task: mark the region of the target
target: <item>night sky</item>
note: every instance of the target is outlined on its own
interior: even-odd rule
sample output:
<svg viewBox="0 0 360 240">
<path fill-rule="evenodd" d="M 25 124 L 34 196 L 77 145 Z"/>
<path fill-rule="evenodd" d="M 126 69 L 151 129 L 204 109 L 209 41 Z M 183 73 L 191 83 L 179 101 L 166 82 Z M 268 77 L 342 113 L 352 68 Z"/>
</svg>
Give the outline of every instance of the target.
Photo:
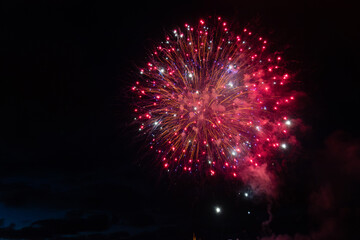
<svg viewBox="0 0 360 240">
<path fill-rule="evenodd" d="M 0 239 L 192 239 L 194 233 L 203 240 L 242 239 L 280 240 L 301 239 L 359 239 L 360 213 L 360 132 L 359 121 L 360 97 L 360 36 L 359 12 L 353 3 L 342 1 L 147 1 L 24 1 L 2 1 L 0 9 L 1 62 L 0 67 L 0 111 Z M 210 15 L 220 16 L 240 25 L 252 25 L 276 44 L 283 47 L 295 73 L 298 90 L 307 94 L 297 100 L 298 114 L 304 121 L 298 132 L 299 145 L 297 151 L 279 175 L 278 196 L 272 200 L 256 195 L 244 196 L 245 187 L 239 183 L 218 177 L 210 179 L 177 178 L 169 177 L 153 164 L 154 156 L 143 152 L 144 139 L 136 137 L 136 126 L 132 125 L 133 118 L 129 88 L 138 75 L 138 66 L 145 63 L 145 56 L 155 43 L 164 39 L 164 32 L 187 22 L 195 22 Z M 221 214 L 216 213 L 215 206 L 221 207 Z"/>
</svg>

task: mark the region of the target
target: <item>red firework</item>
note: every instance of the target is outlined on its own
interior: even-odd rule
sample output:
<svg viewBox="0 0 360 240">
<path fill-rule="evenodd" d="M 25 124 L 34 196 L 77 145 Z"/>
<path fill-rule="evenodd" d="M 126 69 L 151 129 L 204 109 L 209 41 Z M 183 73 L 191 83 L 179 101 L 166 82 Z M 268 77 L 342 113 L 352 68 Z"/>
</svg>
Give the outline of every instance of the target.
<svg viewBox="0 0 360 240">
<path fill-rule="evenodd" d="M 149 136 L 149 148 L 157 153 L 157 160 L 170 172 L 204 173 L 211 176 L 221 172 L 238 178 L 245 167 L 256 167 L 274 160 L 279 151 L 284 152 L 290 147 L 289 140 L 294 138 L 290 135 L 290 129 L 294 124 L 289 115 L 294 97 L 289 92 L 289 84 L 291 77 L 286 70 L 281 56 L 277 53 L 268 53 L 267 49 L 268 41 L 245 28 L 238 35 L 231 32 L 227 23 L 219 17 L 208 24 L 202 18 L 195 27 L 185 23 L 185 29 L 181 28 L 174 29 L 151 53 L 146 67 L 140 69 L 140 77 L 132 88 L 137 97 L 134 111 L 136 115 L 135 120 L 139 122 L 139 130 Z"/>
</svg>

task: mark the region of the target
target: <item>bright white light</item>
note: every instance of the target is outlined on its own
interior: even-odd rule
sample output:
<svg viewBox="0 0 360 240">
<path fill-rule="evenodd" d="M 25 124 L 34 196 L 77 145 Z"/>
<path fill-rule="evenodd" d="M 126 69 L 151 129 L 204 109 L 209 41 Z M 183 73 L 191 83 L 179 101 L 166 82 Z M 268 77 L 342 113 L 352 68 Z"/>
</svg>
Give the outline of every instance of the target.
<svg viewBox="0 0 360 240">
<path fill-rule="evenodd" d="M 281 147 L 284 149 L 288 148 L 286 147 L 288 146 L 284 143 L 280 145 L 282 146 Z"/>
<path fill-rule="evenodd" d="M 230 82 L 227 84 L 231 87 L 233 87 L 233 83 L 231 82 Z"/>
<path fill-rule="evenodd" d="M 288 120 L 284 123 L 289 126 L 290 124 L 291 126 L 291 121 L 289 120 Z"/>
<path fill-rule="evenodd" d="M 156 120 L 154 123 L 155 126 L 159 124 L 158 120 L 157 122 Z"/>
<path fill-rule="evenodd" d="M 250 211 L 248 211 L 248 215 L 250 215 Z"/>
<path fill-rule="evenodd" d="M 260 127 L 258 126 L 256 126 L 257 131 L 260 131 Z"/>
<path fill-rule="evenodd" d="M 164 73 L 165 70 L 162 68 L 160 70 L 161 73 Z"/>
<path fill-rule="evenodd" d="M 232 151 L 232 155 L 235 156 L 236 155 L 236 151 Z"/>
<path fill-rule="evenodd" d="M 228 68 L 231 70 L 233 68 L 232 64 L 231 66 L 230 64 Z"/>
<path fill-rule="evenodd" d="M 245 197 L 248 197 L 248 193 L 246 191 L 244 194 Z"/>
<path fill-rule="evenodd" d="M 222 213 L 221 212 L 221 208 L 217 206 L 216 208 L 215 206 L 215 212 L 218 214 Z"/>
<path fill-rule="evenodd" d="M 191 78 L 194 76 L 190 73 L 189 75 L 188 73 L 188 77 Z"/>
</svg>

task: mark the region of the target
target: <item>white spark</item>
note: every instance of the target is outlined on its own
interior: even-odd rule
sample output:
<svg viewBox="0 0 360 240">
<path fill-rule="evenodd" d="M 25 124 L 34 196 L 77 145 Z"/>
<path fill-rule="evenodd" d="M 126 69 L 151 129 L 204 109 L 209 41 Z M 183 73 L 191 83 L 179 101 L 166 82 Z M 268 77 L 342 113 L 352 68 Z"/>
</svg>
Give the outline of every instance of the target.
<svg viewBox="0 0 360 240">
<path fill-rule="evenodd" d="M 222 213 L 221 212 L 221 208 L 217 206 L 215 208 L 215 212 L 218 214 Z"/>
</svg>

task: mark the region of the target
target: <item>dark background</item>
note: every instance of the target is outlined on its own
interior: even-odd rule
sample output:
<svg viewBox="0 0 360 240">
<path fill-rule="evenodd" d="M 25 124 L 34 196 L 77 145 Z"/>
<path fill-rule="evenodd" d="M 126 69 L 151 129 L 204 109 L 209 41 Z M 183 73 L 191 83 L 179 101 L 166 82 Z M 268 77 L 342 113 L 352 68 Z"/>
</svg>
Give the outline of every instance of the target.
<svg viewBox="0 0 360 240">
<path fill-rule="evenodd" d="M 359 239 L 356 229 L 360 224 L 359 191 L 360 176 L 359 107 L 359 52 L 359 12 L 355 4 L 344 1 L 114 1 L 13 1 L 1 2 L 0 25 L 1 76 L 0 82 L 0 239 L 191 239 L 194 232 L 203 239 Z M 195 184 L 190 181 L 169 179 L 156 168 L 146 167 L 139 160 L 142 141 L 135 138 L 128 96 L 129 87 L 136 77 L 137 65 L 144 63 L 146 54 L 155 42 L 164 38 L 164 30 L 170 30 L 187 22 L 195 22 L 210 15 L 219 16 L 242 25 L 252 24 L 277 45 L 286 48 L 286 53 L 295 71 L 299 89 L 308 95 L 298 100 L 304 125 L 299 137 L 301 146 L 295 160 L 284 169 L 278 198 L 270 202 L 264 198 L 255 196 L 244 197 L 244 189 L 220 178 Z M 222 213 L 218 216 L 213 209 L 221 205 Z M 270 225 L 262 224 L 270 218 Z"/>
</svg>

